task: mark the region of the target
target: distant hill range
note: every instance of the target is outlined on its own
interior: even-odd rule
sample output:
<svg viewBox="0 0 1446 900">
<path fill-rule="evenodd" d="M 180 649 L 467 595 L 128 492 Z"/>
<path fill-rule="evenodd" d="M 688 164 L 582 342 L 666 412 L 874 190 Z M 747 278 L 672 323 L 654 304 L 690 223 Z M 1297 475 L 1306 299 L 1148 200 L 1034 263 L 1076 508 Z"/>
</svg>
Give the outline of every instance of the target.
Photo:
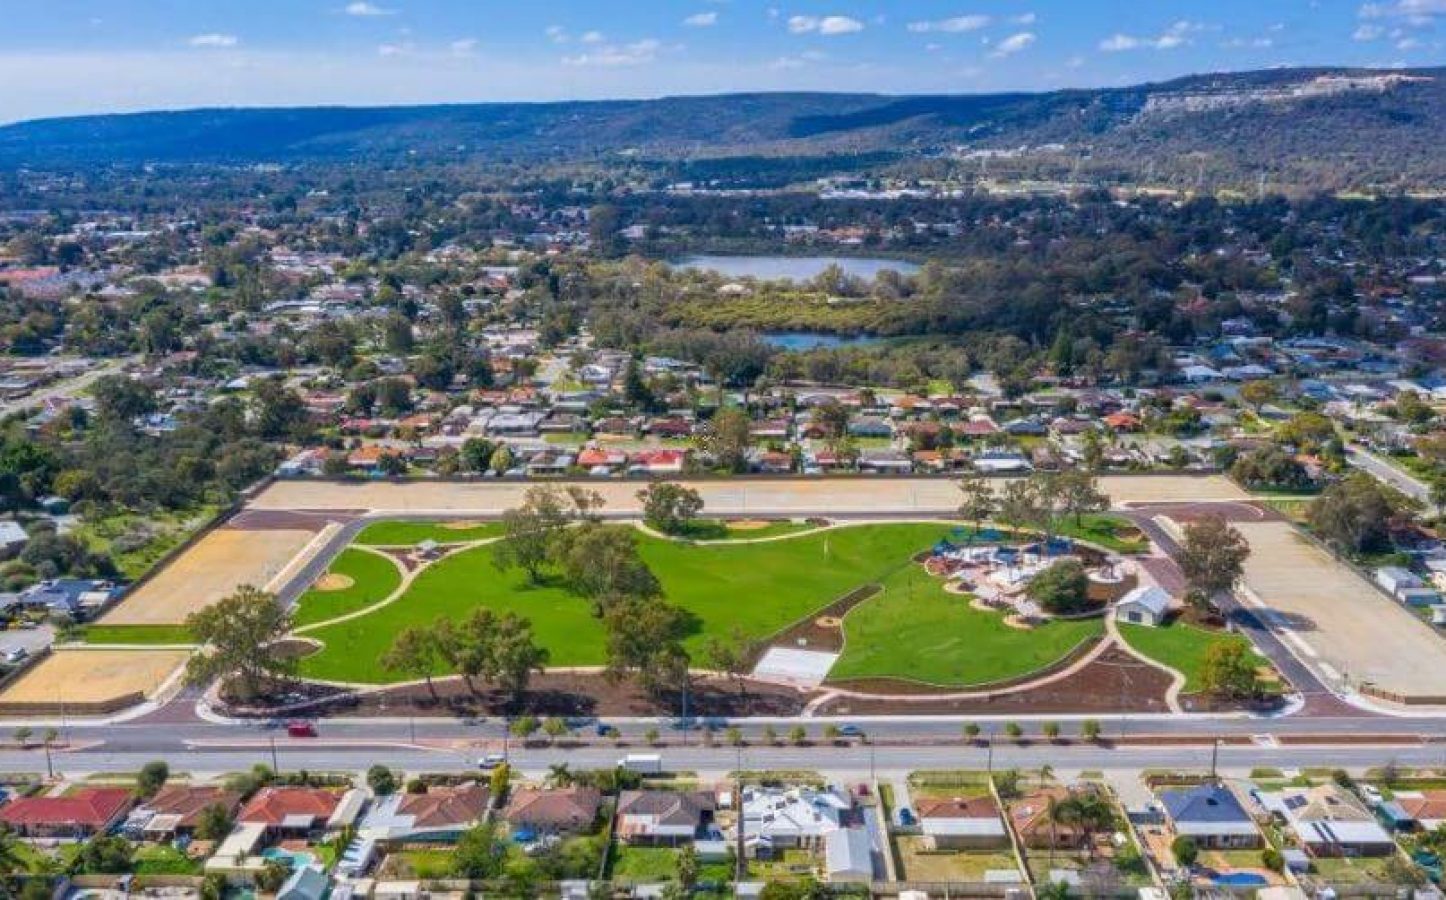
<svg viewBox="0 0 1446 900">
<path fill-rule="evenodd" d="M 1292 69 L 1208 75 L 1124 88 L 954 96 L 898 96 L 804 93 L 745 94 L 632 101 L 473 104 L 405 107 L 216 109 L 38 120 L 0 127 L 0 165 L 66 165 L 160 163 L 289 163 L 396 159 L 570 161 L 617 157 L 670 161 L 748 156 L 773 159 L 866 156 L 900 162 L 945 158 L 975 159 L 985 171 L 993 160 L 1034 160 L 1040 173 L 1125 181 L 1252 186 L 1263 183 L 1314 190 L 1379 189 L 1436 190 L 1446 184 L 1446 68 L 1416 70 Z"/>
</svg>

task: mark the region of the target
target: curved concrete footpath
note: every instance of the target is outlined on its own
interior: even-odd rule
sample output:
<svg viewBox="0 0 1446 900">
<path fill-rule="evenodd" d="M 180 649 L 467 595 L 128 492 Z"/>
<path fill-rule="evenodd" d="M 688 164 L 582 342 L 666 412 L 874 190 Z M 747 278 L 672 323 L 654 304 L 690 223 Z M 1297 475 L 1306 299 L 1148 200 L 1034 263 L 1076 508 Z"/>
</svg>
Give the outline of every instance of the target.
<svg viewBox="0 0 1446 900">
<path fill-rule="evenodd" d="M 1187 712 L 1179 702 L 1179 698 L 1187 682 L 1187 677 L 1180 671 L 1143 654 L 1134 648 L 1119 631 L 1118 623 L 1114 616 L 1106 614 L 1106 630 L 1112 643 L 1137 660 L 1172 675 L 1172 682 L 1165 695 L 1166 704 L 1173 713 L 1182 713 Z"/>
</svg>

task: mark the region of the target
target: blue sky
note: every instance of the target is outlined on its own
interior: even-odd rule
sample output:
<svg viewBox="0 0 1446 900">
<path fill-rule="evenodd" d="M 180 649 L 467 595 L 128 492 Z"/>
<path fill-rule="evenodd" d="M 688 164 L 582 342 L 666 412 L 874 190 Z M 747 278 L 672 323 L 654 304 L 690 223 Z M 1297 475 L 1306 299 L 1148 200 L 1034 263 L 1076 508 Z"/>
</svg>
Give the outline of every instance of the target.
<svg viewBox="0 0 1446 900">
<path fill-rule="evenodd" d="M 1123 84 L 1196 72 L 1310 64 L 1439 65 L 1446 61 L 1446 0 L 753 0 L 148 0 L 4 0 L 0 40 L 0 121 L 79 113 L 220 105 L 381 104 L 443 101 L 591 99 L 756 90 L 838 90 L 895 93 L 1027 90 Z"/>
</svg>

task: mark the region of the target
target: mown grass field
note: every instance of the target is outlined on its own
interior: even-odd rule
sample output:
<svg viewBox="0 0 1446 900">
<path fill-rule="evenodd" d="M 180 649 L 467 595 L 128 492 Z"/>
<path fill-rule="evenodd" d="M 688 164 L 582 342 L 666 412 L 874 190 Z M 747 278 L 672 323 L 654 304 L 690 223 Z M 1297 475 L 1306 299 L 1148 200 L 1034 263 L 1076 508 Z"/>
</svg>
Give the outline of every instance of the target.
<svg viewBox="0 0 1446 900">
<path fill-rule="evenodd" d="M 896 677 L 949 686 L 968 686 L 1003 680 L 1038 670 L 1060 659 L 1085 640 L 1104 631 L 1102 619 L 1050 623 L 1026 632 L 1005 625 L 1003 614 L 972 609 L 967 597 L 944 591 L 942 580 L 930 576 L 919 566 L 910 566 L 883 579 L 884 593 L 854 608 L 844 620 L 846 650 L 830 674 L 830 680 L 881 677 Z"/>
<path fill-rule="evenodd" d="M 501 522 L 451 524 L 443 522 L 392 520 L 372 523 L 362 530 L 355 540 L 357 544 L 372 546 L 413 546 L 428 539 L 440 544 L 456 544 L 498 537 L 502 534 Z"/>
<path fill-rule="evenodd" d="M 301 596 L 293 613 L 293 624 L 298 627 L 326 621 L 367 607 L 384 599 L 400 586 L 403 577 L 391 560 L 372 552 L 349 547 L 338 555 L 327 572 L 352 579 L 352 585 L 341 590 L 324 591 L 313 588 Z"/>
<path fill-rule="evenodd" d="M 1101 628 L 1099 622 L 1060 623 L 1026 632 L 1006 627 L 999 615 L 971 610 L 965 600 L 948 593 L 909 559 L 949 532 L 949 525 L 890 523 L 807 533 L 771 542 L 693 545 L 638 535 L 640 553 L 661 581 L 667 599 L 692 615 L 694 625 L 684 644 L 695 660 L 701 660 L 710 637 L 729 637 L 736 628 L 751 639 L 764 639 L 819 610 L 856 587 L 878 581 L 889 588 L 884 595 L 855 609 L 847 621 L 848 647 L 834 674 L 852 677 L 892 676 L 948 684 L 976 684 L 1022 675 L 1053 662 Z M 443 618 L 461 619 L 480 606 L 529 618 L 538 641 L 550 650 L 552 666 L 603 665 L 605 632 L 587 600 L 574 596 L 555 578 L 533 585 L 521 571 L 497 571 L 491 547 L 479 547 L 447 558 L 420 574 L 402 598 L 368 615 L 307 633 L 326 647 L 300 663 L 303 676 L 368 684 L 400 681 L 406 676 L 383 669 L 377 661 L 401 629 Z"/>
<path fill-rule="evenodd" d="M 100 645 L 185 645 L 194 643 L 194 638 L 184 625 L 113 625 L 93 624 L 81 627 L 82 638 L 85 643 Z"/>
<path fill-rule="evenodd" d="M 1202 689 L 1201 675 L 1208 647 L 1218 642 L 1238 643 L 1249 648 L 1249 641 L 1242 636 L 1210 631 L 1177 622 L 1162 628 L 1130 624 L 1121 622 L 1120 633 L 1133 648 L 1151 659 L 1178 670 L 1186 677 L 1185 692 L 1196 692 Z"/>
</svg>

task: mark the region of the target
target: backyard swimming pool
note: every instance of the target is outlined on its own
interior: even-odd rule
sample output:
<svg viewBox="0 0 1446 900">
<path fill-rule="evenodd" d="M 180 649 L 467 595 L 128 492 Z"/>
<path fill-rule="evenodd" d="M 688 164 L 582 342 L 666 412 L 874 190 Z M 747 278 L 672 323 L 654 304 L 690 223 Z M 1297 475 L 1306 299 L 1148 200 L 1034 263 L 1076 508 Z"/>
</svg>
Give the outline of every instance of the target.
<svg viewBox="0 0 1446 900">
<path fill-rule="evenodd" d="M 291 851 L 278 847 L 271 847 L 262 851 L 261 856 L 266 859 L 281 862 L 294 869 L 302 866 L 311 865 L 316 862 L 316 857 L 312 854 L 299 851 Z"/>
</svg>

